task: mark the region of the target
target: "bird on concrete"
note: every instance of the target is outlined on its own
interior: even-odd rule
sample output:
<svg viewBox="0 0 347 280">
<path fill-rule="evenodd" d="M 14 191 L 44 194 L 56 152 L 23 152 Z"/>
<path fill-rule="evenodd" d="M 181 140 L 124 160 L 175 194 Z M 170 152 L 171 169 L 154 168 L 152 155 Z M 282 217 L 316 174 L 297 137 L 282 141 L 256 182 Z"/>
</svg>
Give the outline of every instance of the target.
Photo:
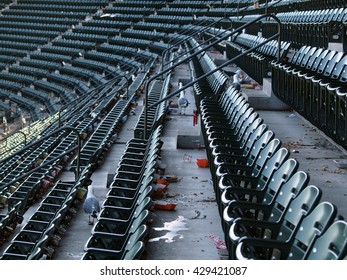
<svg viewBox="0 0 347 280">
<path fill-rule="evenodd" d="M 186 97 L 185 98 L 185 93 L 183 90 L 180 94 L 178 101 L 179 111 L 180 115 L 182 112 L 182 108 L 183 110 L 183 114 L 185 114 L 185 109 L 188 107 L 189 103 Z"/>
<path fill-rule="evenodd" d="M 83 208 L 86 214 L 87 213 L 89 215 L 88 219 L 88 223 L 91 225 L 95 224 L 94 223 L 94 219 L 98 217 L 97 216 L 100 211 L 100 204 L 94 194 L 94 190 L 92 185 L 89 185 L 88 187 L 87 196 L 83 204 Z M 91 219 L 92 217 L 92 221 Z"/>
<path fill-rule="evenodd" d="M 189 103 L 186 97 L 185 96 L 185 91 L 183 90 L 182 92 L 181 90 L 178 100 L 179 113 L 181 114 L 182 112 L 182 108 L 183 110 L 183 114 L 185 114 L 185 109 L 188 107 Z M 180 89 L 182 87 L 182 83 L 180 83 L 179 86 Z"/>
<path fill-rule="evenodd" d="M 243 80 L 243 74 L 242 70 L 240 70 L 238 69 L 234 75 L 233 78 L 233 84 L 232 82 L 233 87 L 237 90 L 240 90 L 241 88 L 241 84 Z"/>
</svg>

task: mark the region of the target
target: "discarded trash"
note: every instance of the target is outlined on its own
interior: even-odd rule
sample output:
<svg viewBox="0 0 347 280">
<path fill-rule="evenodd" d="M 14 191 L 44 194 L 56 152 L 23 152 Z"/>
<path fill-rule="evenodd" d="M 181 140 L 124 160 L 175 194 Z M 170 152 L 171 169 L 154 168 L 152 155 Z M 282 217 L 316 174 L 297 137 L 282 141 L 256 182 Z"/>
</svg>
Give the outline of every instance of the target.
<svg viewBox="0 0 347 280">
<path fill-rule="evenodd" d="M 197 210 L 195 210 L 196 215 L 193 217 L 189 219 L 205 219 L 206 217 L 206 215 L 202 215 L 204 216 L 200 217 L 201 216 L 201 212 Z"/>
<path fill-rule="evenodd" d="M 191 162 L 192 158 L 192 156 L 187 154 L 184 154 L 183 161 L 186 162 Z"/>
<path fill-rule="evenodd" d="M 220 238 L 217 236 L 213 234 L 210 234 L 209 237 L 210 238 L 214 241 L 214 244 L 220 257 L 220 259 L 228 259 L 228 252 L 225 241 Z"/>
<path fill-rule="evenodd" d="M 168 180 L 161 178 L 159 178 L 156 180 L 157 184 L 160 184 L 168 186 L 169 185 L 169 181 L 166 181 Z"/>
<path fill-rule="evenodd" d="M 171 183 L 173 182 L 177 182 L 178 181 L 178 177 L 175 175 L 165 175 L 165 177 L 163 177 L 165 180 Z"/>
<path fill-rule="evenodd" d="M 165 222 L 163 227 L 153 227 L 153 230 L 158 231 L 168 231 L 165 235 L 158 237 L 149 239 L 149 242 L 153 242 L 161 240 L 165 240 L 166 243 L 170 243 L 175 242 L 175 237 L 178 237 L 178 239 L 182 239 L 184 235 L 177 233 L 188 229 L 186 226 L 186 222 L 183 222 L 187 220 L 187 219 L 182 216 L 177 216 L 179 217 L 175 220 L 171 222 Z"/>
<path fill-rule="evenodd" d="M 209 166 L 208 159 L 203 159 L 199 158 L 201 159 L 198 158 L 196 161 L 196 162 L 198 166 L 198 167 L 203 168 L 207 168 Z"/>
<path fill-rule="evenodd" d="M 164 184 L 155 184 L 153 185 L 152 186 L 154 191 L 153 193 L 153 197 L 161 197 L 166 190 L 168 185 Z"/>
<path fill-rule="evenodd" d="M 335 159 L 337 160 L 334 160 L 335 165 L 339 168 L 346 169 L 347 169 L 347 160 L 341 160 Z"/>
<path fill-rule="evenodd" d="M 158 210 L 162 210 L 171 211 L 175 210 L 177 204 L 173 203 L 163 202 L 159 201 L 155 201 L 154 204 L 154 208 Z"/>
</svg>

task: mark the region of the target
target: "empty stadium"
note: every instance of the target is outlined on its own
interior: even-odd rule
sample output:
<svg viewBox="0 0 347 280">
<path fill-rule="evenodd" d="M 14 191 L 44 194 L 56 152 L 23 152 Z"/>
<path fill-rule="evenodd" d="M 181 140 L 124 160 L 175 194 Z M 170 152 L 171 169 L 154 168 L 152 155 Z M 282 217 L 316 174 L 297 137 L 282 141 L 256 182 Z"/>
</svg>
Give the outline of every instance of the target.
<svg viewBox="0 0 347 280">
<path fill-rule="evenodd" d="M 344 0 L 281 0 L 275 1 L 231 0 L 209 1 L 179 0 L 0 0 L 0 167 L 0 260 L 165 260 L 169 259 L 212 260 L 342 260 L 347 258 L 347 192 L 346 188 L 347 148 L 347 55 L 347 8 Z M 238 88 L 235 76 L 240 70 L 243 78 Z M 92 193 L 96 199 L 88 203 Z"/>
</svg>

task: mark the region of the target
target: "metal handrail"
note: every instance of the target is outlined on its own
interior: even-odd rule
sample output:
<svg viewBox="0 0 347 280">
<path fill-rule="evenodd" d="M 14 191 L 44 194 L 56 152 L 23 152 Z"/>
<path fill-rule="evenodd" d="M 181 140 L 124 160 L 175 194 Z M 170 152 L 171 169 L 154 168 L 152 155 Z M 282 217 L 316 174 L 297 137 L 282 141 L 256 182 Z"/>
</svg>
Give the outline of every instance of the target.
<svg viewBox="0 0 347 280">
<path fill-rule="evenodd" d="M 237 28 L 230 33 L 223 36 L 183 59 L 169 67 L 163 70 L 149 79 L 146 84 L 145 90 L 144 109 L 144 134 L 143 132 L 144 139 L 147 139 L 147 129 L 148 115 L 147 113 L 148 109 L 164 101 L 197 82 L 204 78 L 228 65 L 233 62 L 237 59 L 246 55 L 250 52 L 256 49 L 265 44 L 269 41 L 278 38 L 277 60 L 280 61 L 281 35 L 281 24 L 279 19 L 275 15 L 269 14 L 264 14 L 249 22 Z M 178 66 L 195 57 L 199 54 L 207 50 L 211 47 L 221 42 L 234 34 L 266 17 L 271 17 L 277 22 L 278 32 L 274 35 L 269 38 L 258 45 L 244 52 L 232 59 L 228 61 L 211 71 L 203 75 L 197 79 L 184 86 L 178 90 L 153 104 L 149 108 L 148 103 L 148 99 L 149 87 L 150 83 L 167 72 L 171 71 Z M 230 28 L 226 30 L 227 32 Z"/>
</svg>

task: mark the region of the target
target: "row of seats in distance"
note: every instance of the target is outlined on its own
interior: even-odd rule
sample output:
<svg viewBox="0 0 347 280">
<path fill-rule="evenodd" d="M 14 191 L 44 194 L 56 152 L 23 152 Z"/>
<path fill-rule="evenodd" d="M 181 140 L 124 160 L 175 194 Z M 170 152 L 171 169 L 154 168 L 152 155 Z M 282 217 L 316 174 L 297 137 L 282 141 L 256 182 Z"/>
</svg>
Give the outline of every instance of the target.
<svg viewBox="0 0 347 280">
<path fill-rule="evenodd" d="M 134 133 L 134 137 L 140 139 L 145 137 L 145 131 L 146 129 L 147 138 L 151 133 L 155 129 L 165 121 L 167 110 L 167 102 L 162 102 L 157 105 L 150 108 L 143 108 L 135 126 Z M 148 87 L 149 92 L 147 94 L 148 98 L 147 102 L 148 106 L 150 106 L 157 102 L 166 97 L 169 91 L 169 87 L 171 74 L 168 74 L 164 80 L 157 79 L 152 82 Z M 145 122 L 145 113 L 146 115 L 146 125 Z"/>
</svg>

